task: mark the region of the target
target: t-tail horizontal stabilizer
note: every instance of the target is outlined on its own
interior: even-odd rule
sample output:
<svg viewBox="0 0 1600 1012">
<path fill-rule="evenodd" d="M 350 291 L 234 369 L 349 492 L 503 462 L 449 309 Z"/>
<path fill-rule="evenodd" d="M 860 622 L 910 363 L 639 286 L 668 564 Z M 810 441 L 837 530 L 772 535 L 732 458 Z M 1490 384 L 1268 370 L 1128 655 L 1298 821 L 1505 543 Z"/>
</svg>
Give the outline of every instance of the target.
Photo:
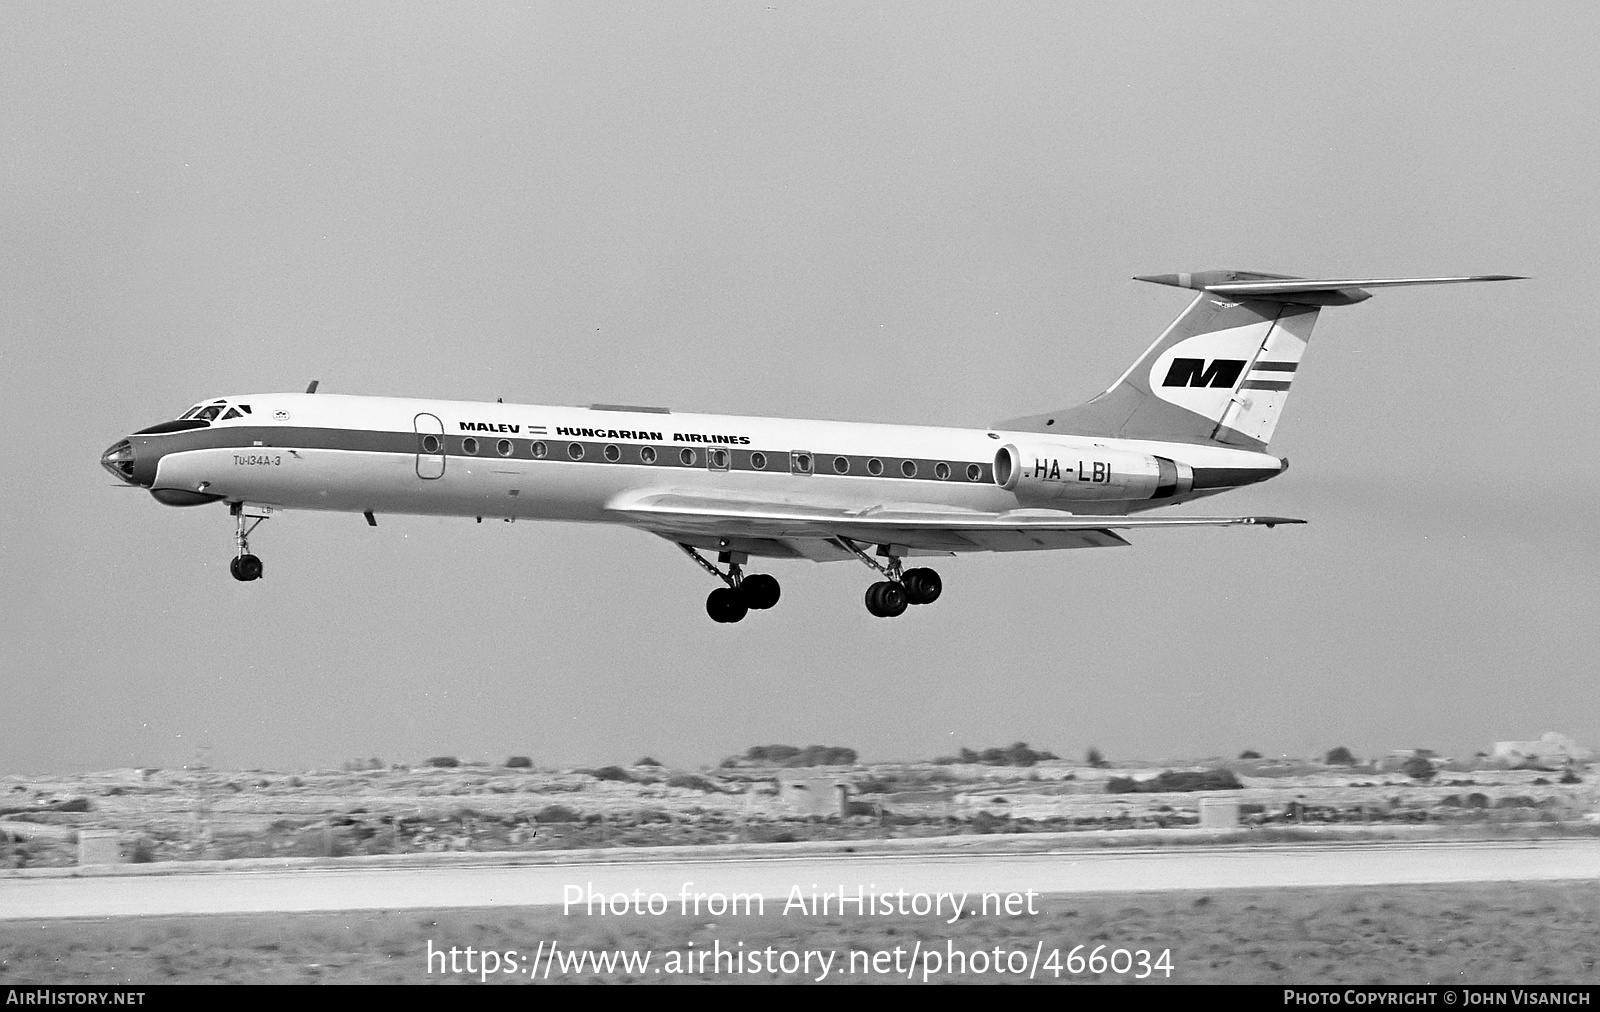
<svg viewBox="0 0 1600 1012">
<path fill-rule="evenodd" d="M 1363 289 L 1372 288 L 1479 282 L 1525 279 L 1519 276 L 1494 275 L 1420 278 L 1366 279 L 1306 279 L 1244 271 L 1208 271 L 1204 272 L 1137 276 L 1136 280 L 1245 298 L 1320 306 L 1353 304 L 1372 297 Z"/>
<path fill-rule="evenodd" d="M 1222 270 L 1145 276 L 1135 279 L 1198 291 L 1189 307 L 1110 388 L 1083 405 L 996 423 L 994 429 L 1098 437 L 1142 439 L 1224 445 L 1260 451 L 1270 442 L 1320 309 L 1363 302 L 1374 288 L 1511 280 L 1520 278 L 1506 275 L 1369 279 L 1309 279 L 1255 272 Z"/>
</svg>

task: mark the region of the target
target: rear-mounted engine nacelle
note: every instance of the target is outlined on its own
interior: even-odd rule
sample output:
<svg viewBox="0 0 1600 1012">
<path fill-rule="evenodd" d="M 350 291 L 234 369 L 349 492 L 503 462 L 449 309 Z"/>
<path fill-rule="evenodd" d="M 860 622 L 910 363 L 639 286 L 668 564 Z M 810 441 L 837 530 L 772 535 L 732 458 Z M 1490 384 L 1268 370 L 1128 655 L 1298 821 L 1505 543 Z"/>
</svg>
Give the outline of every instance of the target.
<svg viewBox="0 0 1600 1012">
<path fill-rule="evenodd" d="M 1078 500 L 1141 500 L 1172 497 L 1190 492 L 1195 481 L 1191 467 L 1166 458 L 1098 447 L 1078 447 L 1055 444 L 1007 444 L 997 452 L 994 467 L 995 483 L 1014 493 L 1022 504 Z"/>
</svg>

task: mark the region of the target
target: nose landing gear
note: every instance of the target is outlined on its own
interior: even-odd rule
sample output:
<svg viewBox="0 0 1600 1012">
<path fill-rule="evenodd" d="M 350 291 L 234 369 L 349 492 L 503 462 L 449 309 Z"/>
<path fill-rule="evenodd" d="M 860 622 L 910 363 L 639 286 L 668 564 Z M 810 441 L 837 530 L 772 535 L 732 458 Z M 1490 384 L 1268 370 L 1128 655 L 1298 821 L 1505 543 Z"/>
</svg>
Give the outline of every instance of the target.
<svg viewBox="0 0 1600 1012">
<path fill-rule="evenodd" d="M 726 574 L 701 556 L 698 551 L 688 544 L 678 543 L 680 547 L 694 562 L 728 584 L 711 592 L 706 601 L 706 610 L 713 620 L 720 623 L 735 623 L 741 621 L 750 610 L 766 610 L 775 606 L 781 595 L 780 585 L 774 577 L 766 574 L 743 575 L 741 566 L 749 558 L 742 553 L 723 552 L 718 559 L 729 566 Z"/>
<path fill-rule="evenodd" d="M 268 515 L 246 513 L 243 503 L 230 503 L 230 513 L 236 518 L 236 528 L 235 539 L 237 551 L 236 557 L 230 562 L 230 573 L 239 582 L 250 582 L 261 578 L 263 574 L 263 563 L 257 556 L 250 554 L 248 540 L 250 535 L 261 522 L 268 519 Z"/>
</svg>

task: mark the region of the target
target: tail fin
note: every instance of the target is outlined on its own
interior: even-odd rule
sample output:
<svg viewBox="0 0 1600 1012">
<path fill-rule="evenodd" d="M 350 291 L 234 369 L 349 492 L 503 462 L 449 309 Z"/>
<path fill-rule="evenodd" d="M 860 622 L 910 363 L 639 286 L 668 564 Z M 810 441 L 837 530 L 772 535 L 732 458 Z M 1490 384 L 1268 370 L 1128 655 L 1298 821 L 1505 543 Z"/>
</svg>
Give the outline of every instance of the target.
<svg viewBox="0 0 1600 1012">
<path fill-rule="evenodd" d="M 1260 450 L 1270 441 L 1321 307 L 1355 304 L 1370 297 L 1365 288 L 1515 279 L 1509 276 L 1351 280 L 1314 280 L 1243 271 L 1208 272 L 1146 276 L 1135 279 L 1200 291 L 1188 308 L 1109 389 L 1081 406 L 997 423 L 994 428 L 1067 434 L 1220 444 Z"/>
</svg>

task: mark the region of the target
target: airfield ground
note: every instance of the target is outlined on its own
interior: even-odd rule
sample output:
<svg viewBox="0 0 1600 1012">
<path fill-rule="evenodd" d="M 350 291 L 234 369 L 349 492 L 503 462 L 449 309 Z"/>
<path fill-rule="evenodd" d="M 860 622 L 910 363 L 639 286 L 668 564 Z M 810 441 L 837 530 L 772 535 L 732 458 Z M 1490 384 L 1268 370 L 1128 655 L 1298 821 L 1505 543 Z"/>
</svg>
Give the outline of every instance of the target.
<svg viewBox="0 0 1600 1012">
<path fill-rule="evenodd" d="M 74 777 L 0 779 L 0 862 L 0 877 L 73 864 L 80 830 L 117 830 L 127 859 L 152 863 L 300 857 L 338 865 L 341 855 L 429 854 L 448 862 L 468 853 L 741 844 L 740 851 L 782 841 L 943 838 L 933 847 L 1042 844 L 1067 834 L 1091 848 L 1216 840 L 1195 831 L 1200 793 L 1108 794 L 1110 777 L 1146 778 L 1164 769 L 1231 768 L 1240 778 L 1241 827 L 1228 840 L 1278 842 L 1307 838 L 1541 839 L 1593 836 L 1600 798 L 1589 770 L 1564 784 L 1558 771 L 1443 768 L 1427 783 L 1379 769 L 1259 761 L 1094 769 L 1054 762 L 1027 768 L 906 764 L 784 772 L 750 767 L 688 772 L 649 767 L 587 771 L 510 770 L 488 766 L 297 773 L 128 770 Z M 476 982 L 477 975 L 428 973 L 429 944 L 527 952 L 556 939 L 565 951 L 685 951 L 697 947 L 887 951 L 920 943 L 976 950 L 1110 946 L 1171 951 L 1172 981 L 1282 983 L 1599 983 L 1600 879 L 1564 882 L 1500 882 L 1045 896 L 1038 916 L 1019 921 L 967 917 L 948 925 L 921 917 L 815 920 L 803 924 L 773 915 L 720 920 L 674 914 L 577 922 L 551 907 L 24 920 L 0 918 L 0 983 L 311 982 Z M 778 781 L 796 776 L 855 784 L 847 815 L 802 813 Z M 661 982 L 729 979 L 728 973 L 650 973 L 632 978 Z M 591 970 L 547 978 L 625 980 L 629 973 Z M 1134 974 L 1062 974 L 1060 979 L 1133 982 Z M 905 976 L 835 974 L 831 982 L 904 981 Z M 1003 975 L 968 970 L 937 980 L 999 981 Z M 807 973 L 746 974 L 744 981 L 806 979 Z"/>
</svg>

